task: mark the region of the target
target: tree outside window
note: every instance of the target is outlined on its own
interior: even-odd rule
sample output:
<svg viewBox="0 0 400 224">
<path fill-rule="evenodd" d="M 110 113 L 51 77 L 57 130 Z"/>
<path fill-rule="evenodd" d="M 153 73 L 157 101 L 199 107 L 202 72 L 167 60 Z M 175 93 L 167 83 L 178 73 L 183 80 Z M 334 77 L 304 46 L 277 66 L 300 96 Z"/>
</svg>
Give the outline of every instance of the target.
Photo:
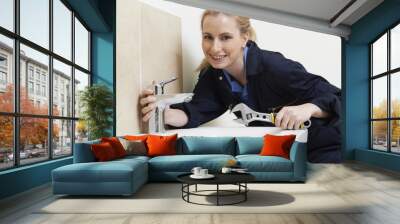
<svg viewBox="0 0 400 224">
<path fill-rule="evenodd" d="M 370 47 L 371 53 L 371 75 L 370 79 L 371 89 L 371 148 L 373 149 L 396 153 L 400 153 L 400 92 L 398 88 L 400 85 L 400 74 L 399 69 L 400 48 L 398 47 L 400 42 L 400 25 L 398 25 L 388 30 L 373 42 Z"/>
<path fill-rule="evenodd" d="M 29 0 L 19 1 L 19 12 L 14 14 L 13 0 L 0 0 L 7 3 L 1 9 L 2 14 L 7 9 L 11 14 L 7 21 L 0 21 L 0 26 L 5 29 L 0 29 L 0 171 L 17 166 L 34 163 L 49 159 L 72 155 L 73 147 L 77 128 L 76 124 L 79 118 L 74 111 L 73 106 L 76 92 L 69 86 L 77 85 L 83 81 L 74 78 L 74 73 L 83 73 L 90 77 L 90 32 L 71 8 L 66 6 L 69 2 L 58 0 L 51 0 L 53 4 L 48 0 Z M 19 58 L 19 68 L 15 71 L 16 63 L 13 58 Z M 16 34 L 15 30 L 19 30 L 20 34 L 10 38 L 9 32 Z M 20 160 L 15 160 L 14 151 L 19 156 Z M 16 87 L 15 76 L 19 81 Z M 48 109 L 52 100 L 54 104 Z M 20 21 L 14 25 L 13 21 Z M 75 61 L 71 56 L 75 54 Z M 15 108 L 20 108 L 16 112 Z M 15 134 L 14 129 L 18 130 Z"/>
</svg>

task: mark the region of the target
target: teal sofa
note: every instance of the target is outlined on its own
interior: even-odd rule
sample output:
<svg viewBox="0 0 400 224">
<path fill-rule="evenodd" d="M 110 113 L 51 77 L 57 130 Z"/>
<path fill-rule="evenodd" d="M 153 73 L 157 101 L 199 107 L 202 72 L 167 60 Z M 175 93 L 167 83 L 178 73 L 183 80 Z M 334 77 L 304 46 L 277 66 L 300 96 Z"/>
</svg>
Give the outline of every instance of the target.
<svg viewBox="0 0 400 224">
<path fill-rule="evenodd" d="M 177 139 L 177 155 L 151 157 L 141 156 L 129 156 L 121 159 L 105 162 L 96 162 L 89 145 L 99 142 L 95 141 L 75 144 L 74 163 L 52 170 L 52 185 L 54 194 L 81 195 L 132 195 L 142 186 L 148 182 L 176 181 L 178 175 L 189 172 L 194 167 L 199 166 L 208 169 L 212 172 L 219 172 L 228 160 L 235 159 L 242 168 L 247 168 L 249 172 L 255 176 L 257 182 L 304 182 L 306 178 L 306 163 L 307 153 L 306 143 L 295 141 L 290 152 L 290 159 L 272 156 L 258 156 L 263 144 L 263 137 L 212 137 L 184 136 Z"/>
</svg>

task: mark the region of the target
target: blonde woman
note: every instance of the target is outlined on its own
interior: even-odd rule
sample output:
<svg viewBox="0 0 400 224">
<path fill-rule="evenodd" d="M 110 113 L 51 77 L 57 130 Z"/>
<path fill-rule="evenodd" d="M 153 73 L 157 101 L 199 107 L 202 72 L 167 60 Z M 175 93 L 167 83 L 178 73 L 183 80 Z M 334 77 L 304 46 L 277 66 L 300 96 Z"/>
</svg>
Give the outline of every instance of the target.
<svg viewBox="0 0 400 224">
<path fill-rule="evenodd" d="M 166 124 L 177 128 L 193 128 L 218 117 L 231 106 L 241 102 L 260 112 L 277 112 L 275 126 L 285 129 L 298 129 L 302 123 L 311 119 L 312 125 L 308 130 L 308 158 L 310 162 L 341 162 L 340 137 L 340 90 L 327 82 L 324 78 L 308 73 L 301 64 L 286 58 L 280 53 L 260 49 L 255 42 L 255 33 L 248 18 L 210 10 L 206 10 L 203 14 L 201 22 L 202 38 L 202 47 L 205 58 L 199 67 L 200 75 L 194 90 L 194 95 L 191 102 L 172 105 L 164 114 Z M 154 108 L 154 98 L 152 90 L 143 90 L 140 102 L 142 106 L 143 120 L 148 121 Z M 253 121 L 252 126 L 264 126 L 269 124 Z"/>
</svg>

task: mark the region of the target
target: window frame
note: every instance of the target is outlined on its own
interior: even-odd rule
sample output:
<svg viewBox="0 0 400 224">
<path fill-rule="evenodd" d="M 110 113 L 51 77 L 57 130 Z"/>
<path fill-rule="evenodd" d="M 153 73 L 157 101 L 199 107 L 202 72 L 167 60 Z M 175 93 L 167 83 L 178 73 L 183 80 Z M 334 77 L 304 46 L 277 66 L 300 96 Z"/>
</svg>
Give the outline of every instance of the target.
<svg viewBox="0 0 400 224">
<path fill-rule="evenodd" d="M 392 117 L 392 110 L 391 106 L 392 102 L 391 93 L 392 89 L 391 82 L 392 76 L 399 72 L 400 72 L 400 67 L 391 69 L 391 50 L 392 52 L 391 43 L 391 32 L 395 27 L 400 26 L 400 20 L 393 24 L 368 44 L 369 48 L 369 100 L 369 149 L 375 151 L 384 152 L 398 155 L 400 152 L 392 152 L 392 121 L 400 121 L 400 117 Z M 386 77 L 387 94 L 387 103 L 386 108 L 387 112 L 385 118 L 373 118 L 373 81 L 377 79 L 382 77 Z M 386 71 L 382 73 L 374 75 L 373 72 L 373 44 L 377 42 L 382 36 L 387 35 L 387 53 L 387 60 Z M 386 143 L 386 151 L 374 148 L 373 123 L 376 121 L 386 121 L 386 136 L 387 134 Z"/>
<path fill-rule="evenodd" d="M 0 70 L 0 85 L 6 85 L 7 83 L 7 81 L 8 77 L 6 72 L 2 70 Z"/>
<path fill-rule="evenodd" d="M 20 0 L 13 0 L 14 19 L 14 30 L 12 31 L 0 26 L 0 34 L 13 40 L 13 54 L 12 73 L 14 80 L 14 91 L 13 96 L 14 108 L 13 112 L 4 112 L 0 111 L 0 116 L 8 117 L 12 117 L 13 121 L 13 153 L 14 157 L 13 166 L 10 167 L 0 168 L 0 172 L 25 166 L 29 166 L 35 164 L 57 159 L 73 156 L 75 139 L 75 124 L 80 118 L 75 116 L 75 107 L 70 108 L 72 113 L 68 116 L 59 116 L 53 115 L 53 99 L 54 95 L 53 88 L 53 78 L 54 74 L 53 63 L 54 59 L 71 67 L 71 80 L 72 106 L 75 102 L 75 90 L 74 86 L 75 78 L 75 69 L 79 70 L 87 75 L 89 80 L 88 86 L 92 86 L 91 51 L 92 48 L 91 43 L 92 31 L 83 20 L 72 8 L 65 0 L 59 0 L 71 13 L 70 24 L 71 22 L 71 58 L 68 59 L 54 52 L 53 45 L 54 41 L 53 36 L 54 29 L 53 28 L 54 21 L 53 12 L 53 0 L 48 0 L 49 6 L 49 45 L 48 49 L 27 39 L 20 35 Z M 49 110 L 46 115 L 21 113 L 20 108 L 20 63 L 20 47 L 21 43 L 22 44 L 48 56 L 49 60 L 48 67 L 48 74 L 45 87 L 45 93 L 48 97 L 48 106 Z M 48 125 L 47 147 L 48 155 L 41 160 L 36 162 L 21 164 L 20 153 L 20 118 L 43 118 L 47 119 Z M 58 120 L 71 121 L 71 153 L 67 155 L 57 156 L 53 155 L 54 149 L 53 144 L 53 123 Z M 88 32 L 88 70 L 75 63 L 75 18 L 79 21 Z M 35 85 L 42 82 L 41 75 L 43 70 L 39 71 L 39 79 L 37 80 L 36 76 L 37 68 L 33 68 L 33 80 L 28 71 L 26 75 L 26 82 L 32 81 L 34 86 L 34 92 L 36 92 Z M 27 72 L 31 67 L 27 62 Z M 44 97 L 40 94 L 36 96 Z"/>
<path fill-rule="evenodd" d="M 7 55 L 5 55 L 1 53 L 0 52 L 0 57 L 4 59 L 5 60 L 1 60 L 1 61 L 5 61 L 5 65 L 0 64 L 0 68 L 5 69 L 6 70 L 8 66 L 8 59 Z"/>
<path fill-rule="evenodd" d="M 8 65 L 8 59 L 7 55 L 0 53 L 0 57 L 4 59 L 4 65 L 2 64 L 0 64 L 0 86 L 2 89 L 3 85 L 5 89 L 7 85 L 8 73 L 7 75 Z M 4 80 L 3 78 L 4 76 Z"/>
</svg>

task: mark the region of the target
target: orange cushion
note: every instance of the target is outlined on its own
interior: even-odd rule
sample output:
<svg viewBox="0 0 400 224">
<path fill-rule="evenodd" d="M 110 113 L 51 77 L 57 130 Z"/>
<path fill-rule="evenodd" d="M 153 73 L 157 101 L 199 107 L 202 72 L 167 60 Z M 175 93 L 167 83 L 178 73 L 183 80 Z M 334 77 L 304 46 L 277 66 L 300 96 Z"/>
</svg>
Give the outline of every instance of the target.
<svg viewBox="0 0 400 224">
<path fill-rule="evenodd" d="M 114 150 L 117 157 L 118 158 L 125 157 L 126 155 L 126 151 L 121 143 L 117 137 L 103 137 L 101 140 L 101 142 L 106 142 L 110 143 L 110 144 Z"/>
<path fill-rule="evenodd" d="M 148 136 L 146 142 L 147 142 L 148 152 L 148 156 L 155 157 L 153 156 L 170 155 L 175 155 L 176 153 L 176 146 L 177 134 L 169 136 L 149 135 Z"/>
<path fill-rule="evenodd" d="M 103 142 L 98 144 L 93 144 L 91 145 L 91 149 L 97 161 L 107 161 L 112 160 L 117 158 L 117 157 L 113 148 L 111 144 L 107 142 Z"/>
<path fill-rule="evenodd" d="M 296 135 L 275 136 L 273 135 L 266 134 L 264 137 L 264 142 L 263 147 L 261 150 L 260 155 L 265 156 L 279 156 L 288 159 L 290 158 L 290 149 L 296 137 Z"/>
<path fill-rule="evenodd" d="M 145 142 L 148 136 L 149 135 L 139 135 L 137 136 L 128 135 L 124 136 L 124 139 L 132 141 L 142 140 L 141 141 Z"/>
</svg>

